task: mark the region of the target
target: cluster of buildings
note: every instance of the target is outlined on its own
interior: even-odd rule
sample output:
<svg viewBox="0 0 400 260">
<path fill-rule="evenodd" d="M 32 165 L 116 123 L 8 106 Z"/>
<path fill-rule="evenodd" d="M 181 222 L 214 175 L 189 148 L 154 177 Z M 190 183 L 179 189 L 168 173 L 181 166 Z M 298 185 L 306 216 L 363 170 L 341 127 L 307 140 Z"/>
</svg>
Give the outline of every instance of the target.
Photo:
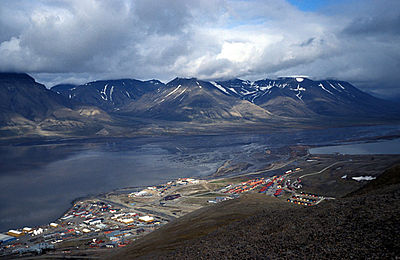
<svg viewBox="0 0 400 260">
<path fill-rule="evenodd" d="M 293 190 L 293 186 L 291 185 L 290 181 L 287 177 L 292 174 L 296 172 L 302 170 L 299 168 L 297 168 L 293 170 L 287 170 L 284 174 L 276 176 L 274 176 L 267 180 L 265 186 L 261 187 L 260 191 L 258 192 L 263 193 L 267 193 L 276 197 L 277 197 L 281 196 L 283 191 L 286 189 L 291 190 Z"/>
<path fill-rule="evenodd" d="M 263 193 L 277 197 L 281 196 L 285 189 L 292 190 L 295 188 L 301 188 L 300 182 L 297 182 L 292 185 L 287 177 L 292 174 L 301 170 L 300 168 L 295 168 L 297 169 L 287 170 L 283 175 L 273 176 L 267 179 L 263 178 L 257 178 L 246 181 L 235 185 L 231 184 L 221 189 L 220 192 L 224 193 L 233 194 L 239 194 L 260 188 L 258 193 Z"/>
<path fill-rule="evenodd" d="M 265 179 L 263 178 L 254 178 L 256 179 L 252 179 L 245 182 L 242 182 L 236 185 L 229 185 L 222 189 L 220 191 L 224 193 L 237 194 L 241 194 L 241 193 L 250 191 L 255 189 L 259 186 L 265 183 Z"/>
<path fill-rule="evenodd" d="M 125 208 L 121 208 L 110 203 L 106 203 L 98 200 L 94 201 L 87 200 L 76 203 L 66 214 L 57 221 L 35 229 L 26 227 L 22 229 L 12 230 L 8 231 L 7 234 L 0 234 L 0 243 L 2 248 L 6 254 L 23 253 L 36 253 L 62 242 L 77 239 L 93 239 L 96 240 L 87 246 L 94 247 L 119 247 L 124 246 L 128 243 L 144 233 L 152 231 L 161 225 L 166 223 L 166 220 L 138 212 L 132 212 L 132 209 Z M 44 248 L 43 244 L 50 245 Z M 40 248 L 37 244 L 41 244 Z"/>
<path fill-rule="evenodd" d="M 281 197 L 284 191 L 295 194 L 295 190 L 302 188 L 302 184 L 299 178 L 292 182 L 288 177 L 297 172 L 301 170 L 301 168 L 296 168 L 288 170 L 281 175 L 277 175 L 266 179 L 264 178 L 257 178 L 246 181 L 235 185 L 231 184 L 221 189 L 219 192 L 238 195 L 242 193 L 257 189 L 259 193 L 263 193 L 270 196 Z M 293 197 L 289 198 L 288 201 L 296 204 L 305 205 L 314 205 L 321 199 L 317 195 L 309 194 L 302 194 L 300 195 L 293 195 Z M 218 197 L 214 200 L 210 200 L 209 203 L 215 203 L 228 199 L 229 198 L 223 197 Z"/>
<path fill-rule="evenodd" d="M 139 197 L 150 197 L 157 196 L 161 197 L 168 193 L 173 189 L 183 185 L 194 184 L 198 184 L 202 182 L 204 182 L 204 180 L 200 180 L 192 178 L 179 178 L 178 180 L 172 181 L 167 182 L 167 183 L 155 186 L 151 186 L 144 189 L 138 192 L 131 193 L 127 196 L 132 198 Z"/>
<path fill-rule="evenodd" d="M 325 198 L 314 194 L 304 193 L 301 192 L 300 194 L 295 194 L 291 196 L 291 197 L 287 199 L 288 202 L 300 205 L 309 206 L 313 206 L 317 204 Z"/>
<path fill-rule="evenodd" d="M 152 231 L 169 220 L 162 218 L 163 214 L 137 207 L 136 203 L 129 203 L 130 207 L 104 199 L 79 201 L 58 220 L 47 225 L 35 228 L 25 227 L 21 229 L 10 230 L 5 234 L 0 234 L 0 244 L 2 251 L 6 250 L 9 254 L 18 253 L 38 253 L 44 250 L 54 249 L 54 245 L 65 241 L 87 239 L 91 241 L 85 246 L 92 247 L 102 247 L 109 248 L 125 246 L 131 241 L 144 234 Z M 300 168 L 284 172 L 284 174 L 267 178 L 255 178 L 241 183 L 228 185 L 217 191 L 225 194 L 208 201 L 208 203 L 218 203 L 226 200 L 238 198 L 240 194 L 254 190 L 267 195 L 278 197 L 285 191 L 294 194 L 286 200 L 291 203 L 308 206 L 316 205 L 325 198 L 313 194 L 303 193 L 298 194 L 293 190 L 301 188 L 301 180 L 290 181 L 288 176 L 300 170 Z M 182 194 L 176 193 L 182 185 L 198 184 L 207 181 L 190 178 L 181 178 L 161 185 L 148 187 L 140 191 L 127 195 L 132 198 L 153 197 L 160 197 L 160 205 L 164 206 L 166 202 L 180 198 Z"/>
<path fill-rule="evenodd" d="M 107 248 L 124 246 L 131 241 L 144 234 L 152 231 L 160 226 L 165 224 L 168 220 L 152 214 L 147 214 L 135 209 L 135 202 L 129 205 L 133 207 L 124 207 L 123 205 L 105 200 L 86 200 L 77 203 L 66 213 L 58 220 L 47 225 L 35 228 L 26 227 L 21 229 L 14 229 L 10 230 L 4 234 L 0 234 L 0 248 L 2 254 L 25 253 L 37 253 L 49 248 L 54 248 L 55 245 L 66 241 L 77 239 L 91 239 L 91 242 L 86 246 L 93 247 L 105 247 Z M 129 194 L 129 197 L 135 197 L 160 196 L 164 202 L 178 198 L 182 195 L 173 193 L 173 190 L 184 185 L 194 184 L 198 184 L 205 181 L 192 178 L 180 178 L 161 185 L 148 187 L 138 192 Z"/>
</svg>

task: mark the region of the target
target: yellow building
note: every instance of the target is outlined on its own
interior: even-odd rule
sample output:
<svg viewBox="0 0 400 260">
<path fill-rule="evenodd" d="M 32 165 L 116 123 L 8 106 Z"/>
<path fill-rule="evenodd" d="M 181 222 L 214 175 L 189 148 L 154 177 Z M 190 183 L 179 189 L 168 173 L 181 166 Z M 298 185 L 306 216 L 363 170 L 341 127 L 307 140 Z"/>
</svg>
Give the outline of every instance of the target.
<svg viewBox="0 0 400 260">
<path fill-rule="evenodd" d="M 23 235 L 24 235 L 24 233 L 16 230 L 9 230 L 7 233 L 7 235 L 15 237 L 19 237 Z"/>
</svg>

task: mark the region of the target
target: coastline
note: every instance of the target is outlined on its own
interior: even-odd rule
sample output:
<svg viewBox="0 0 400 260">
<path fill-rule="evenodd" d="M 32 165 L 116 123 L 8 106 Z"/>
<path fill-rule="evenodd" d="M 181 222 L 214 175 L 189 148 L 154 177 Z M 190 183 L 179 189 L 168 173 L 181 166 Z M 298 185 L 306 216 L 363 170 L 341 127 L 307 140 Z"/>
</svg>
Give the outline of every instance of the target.
<svg viewBox="0 0 400 260">
<path fill-rule="evenodd" d="M 249 169 L 240 164 L 240 160 L 226 160 L 219 163 L 212 172 L 206 175 L 193 174 L 192 176 L 179 178 L 173 176 L 159 179 L 150 185 L 140 185 L 119 187 L 106 191 L 73 198 L 66 209 L 50 223 L 33 227 L 34 230 L 43 229 L 44 235 L 34 236 L 29 233 L 18 241 L 29 244 L 41 241 L 63 248 L 73 242 L 84 241 L 89 244 L 80 244 L 79 247 L 103 247 L 108 243 L 114 247 L 124 246 L 153 231 L 173 220 L 197 210 L 226 200 L 235 199 L 233 187 L 241 193 L 260 193 L 266 183 L 272 179 L 268 177 L 274 175 L 279 177 L 288 172 L 297 176 L 308 176 L 312 182 L 304 182 L 308 185 L 318 187 L 319 181 L 311 176 L 320 172 L 311 173 L 313 169 L 320 169 L 322 173 L 340 169 L 357 161 L 369 164 L 380 162 L 383 166 L 398 155 L 345 155 L 341 154 L 321 155 L 310 154 L 309 149 L 316 147 L 331 147 L 333 143 L 317 145 L 307 145 L 299 143 L 293 145 L 287 145 L 276 148 L 264 145 L 261 150 L 265 153 L 263 158 L 275 158 L 268 164 L 259 164 Z M 286 198 L 289 191 L 279 191 L 279 186 L 275 185 L 272 190 L 267 190 L 267 196 Z M 363 138 L 360 143 L 367 143 L 390 139 L 387 136 L 375 136 L 368 138 Z M 249 146 L 248 156 L 260 156 L 257 146 Z M 360 179 L 358 175 L 353 176 L 349 175 L 350 187 L 359 187 L 360 184 L 350 178 L 354 177 Z M 327 190 L 325 197 L 335 198 L 335 189 Z M 100 244 L 94 244 L 89 239 L 104 241 Z M 320 195 L 323 190 L 310 190 Z M 344 174 L 336 177 L 342 182 Z M 298 175 L 298 167 L 303 174 Z M 125 239 L 117 237 L 121 233 Z M 185 162 L 177 159 L 177 163 Z M 351 145 L 359 143 L 354 141 Z M 144 222 L 140 219 L 150 220 Z M 139 194 L 144 191 L 144 196 Z M 336 141 L 333 146 L 337 145 Z"/>
<path fill-rule="evenodd" d="M 112 194 L 121 195 L 125 193 L 133 192 L 147 187 L 150 185 L 141 185 L 139 186 L 128 186 L 116 188 L 109 191 L 99 193 L 95 194 L 89 194 L 73 198 L 69 203 L 69 207 L 63 210 L 61 214 L 56 218 L 47 220 L 48 222 L 60 220 L 59 219 L 72 209 L 75 204 L 83 200 L 93 199 L 104 198 L 108 195 Z M 392 136 L 382 136 L 366 138 L 351 140 L 353 142 L 358 141 L 361 143 L 367 143 L 374 142 L 382 140 L 390 140 L 397 139 L 398 135 L 394 135 Z M 217 176 L 219 177 L 213 176 L 217 171 L 219 169 L 217 168 L 214 173 L 204 176 L 200 176 L 196 175 L 187 177 L 188 178 L 201 178 L 205 180 L 212 181 L 213 178 L 218 180 L 226 178 L 224 176 Z M 313 148 L 336 146 L 338 144 L 329 144 L 327 145 L 306 145 L 309 147 L 308 151 Z M 149 186 L 157 186 L 163 184 L 160 182 L 154 183 Z M 269 171 L 274 170 L 270 168 L 268 169 L 260 169 L 262 173 L 262 171 Z M 346 141 L 340 143 L 346 143 Z M 234 176 L 228 176 L 231 177 L 236 177 Z"/>
<path fill-rule="evenodd" d="M 334 198 L 355 190 L 362 186 L 362 183 L 352 179 L 355 173 L 344 180 L 342 171 L 347 172 L 346 167 L 352 164 L 355 171 L 360 168 L 357 163 L 366 164 L 373 171 L 371 175 L 376 176 L 389 166 L 396 162 L 400 162 L 400 155 L 308 155 L 297 158 L 288 164 L 283 163 L 271 170 L 258 171 L 248 174 L 234 175 L 200 180 L 192 178 L 180 178 L 161 185 L 119 188 L 109 192 L 77 198 L 71 202 L 72 206 L 58 219 L 49 225 L 43 226 L 43 235 L 32 236 L 28 234 L 18 239 L 19 243 L 31 245 L 40 242 L 55 246 L 57 251 L 62 253 L 73 244 L 75 250 L 67 249 L 75 255 L 84 255 L 87 249 L 106 250 L 112 248 L 126 246 L 145 235 L 174 220 L 174 224 L 179 223 L 179 218 L 199 209 L 204 212 L 203 208 L 229 200 L 236 199 L 244 195 L 269 196 L 281 203 L 297 204 L 301 206 L 314 206 L 303 201 L 311 200 L 318 204 L 325 200 Z M 339 189 L 319 186 L 323 183 L 332 183 L 332 178 L 348 184 Z M 289 190 L 294 188 L 302 190 L 297 179 L 305 177 L 306 191 L 311 191 L 312 196 L 303 193 Z M 278 185 L 290 185 L 282 190 Z M 322 174 L 323 182 L 319 179 Z M 332 176 L 332 171 L 337 173 Z M 133 190 L 137 192 L 128 193 Z"/>
<path fill-rule="evenodd" d="M 125 193 L 121 192 L 123 190 L 129 190 L 130 192 L 134 192 L 134 190 L 138 191 L 141 189 L 145 189 L 148 185 L 144 185 L 140 186 L 132 186 L 117 188 L 111 191 L 105 192 L 97 194 L 84 196 L 73 199 L 70 204 L 73 205 L 63 212 L 60 217 L 55 220 L 56 221 L 58 220 L 73 208 L 73 206 L 77 203 L 85 200 L 92 199 L 106 198 L 106 196 L 112 194 L 117 195 L 121 195 Z M 366 138 L 357 139 L 345 141 L 340 142 L 343 144 L 349 145 L 354 144 L 367 144 L 373 142 L 385 140 L 395 140 L 399 139 L 400 135 L 393 135 L 391 136 L 382 136 Z M 202 176 L 202 179 L 209 181 L 219 181 L 224 179 L 229 178 L 241 177 L 241 175 L 231 176 L 227 176 L 213 177 L 214 173 L 206 176 Z M 331 144 L 329 145 L 308 145 L 308 155 L 314 155 L 309 151 L 314 148 L 330 147 L 334 147 L 339 145 L 337 144 Z M 266 171 L 270 171 L 274 170 L 272 166 L 268 169 L 260 170 L 260 172 Z M 199 178 L 199 176 L 189 176 L 188 178 Z M 158 186 L 164 183 L 157 183 L 152 186 Z M 219 171 L 217 168 L 215 172 Z M 250 174 L 244 174 L 247 175 L 252 175 Z M 359 153 L 355 155 L 360 155 Z"/>
</svg>

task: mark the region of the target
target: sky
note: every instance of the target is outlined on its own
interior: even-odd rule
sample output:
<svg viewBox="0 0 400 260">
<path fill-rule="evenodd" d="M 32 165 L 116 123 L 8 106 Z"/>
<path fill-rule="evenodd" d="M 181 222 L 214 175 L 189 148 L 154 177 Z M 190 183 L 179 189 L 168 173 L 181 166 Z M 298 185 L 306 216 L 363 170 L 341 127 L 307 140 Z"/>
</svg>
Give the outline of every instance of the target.
<svg viewBox="0 0 400 260">
<path fill-rule="evenodd" d="M 124 78 L 149 79 L 159 79 L 165 82 L 177 77 L 194 77 L 213 80 L 235 78 L 254 80 L 294 75 L 307 75 L 313 79 L 335 79 L 346 80 L 365 91 L 387 97 L 400 95 L 400 1 L 395 0 L 181 0 L 7 0 L 0 0 L 0 71 L 26 72 L 48 87 L 62 82 L 80 84 L 95 80 Z"/>
</svg>

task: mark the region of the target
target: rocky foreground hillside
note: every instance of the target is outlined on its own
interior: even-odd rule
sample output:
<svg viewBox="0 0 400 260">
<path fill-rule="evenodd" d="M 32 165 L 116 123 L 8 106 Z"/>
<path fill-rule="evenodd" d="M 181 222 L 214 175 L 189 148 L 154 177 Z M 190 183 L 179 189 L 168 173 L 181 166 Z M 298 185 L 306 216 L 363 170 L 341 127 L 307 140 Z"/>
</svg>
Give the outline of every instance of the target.
<svg viewBox="0 0 400 260">
<path fill-rule="evenodd" d="M 380 259 L 393 259 L 400 256 L 400 177 L 400 165 L 384 173 L 378 178 L 360 190 L 337 200 L 323 203 L 315 207 L 308 208 L 292 205 L 269 198 L 255 196 L 227 202 L 210 209 L 188 215 L 179 220 L 156 231 L 115 255 L 114 259 L 241 259 L 363 259 L 367 258 Z"/>
</svg>

